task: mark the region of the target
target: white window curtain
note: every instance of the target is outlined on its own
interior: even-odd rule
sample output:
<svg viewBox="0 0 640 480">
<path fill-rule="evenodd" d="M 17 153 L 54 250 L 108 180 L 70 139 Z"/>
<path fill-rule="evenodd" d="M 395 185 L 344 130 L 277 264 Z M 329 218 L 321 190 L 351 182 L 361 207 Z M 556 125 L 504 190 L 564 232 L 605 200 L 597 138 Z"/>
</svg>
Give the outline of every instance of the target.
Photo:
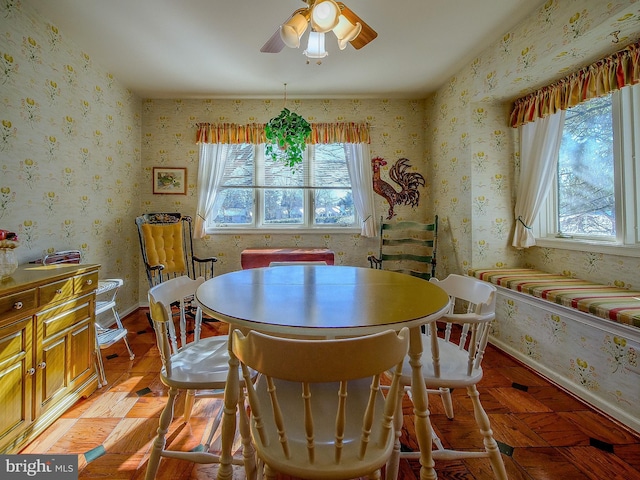
<svg viewBox="0 0 640 480">
<path fill-rule="evenodd" d="M 514 213 L 516 222 L 512 245 L 518 249 L 527 248 L 535 245 L 535 239 L 531 227 L 541 208 L 551 188 L 553 179 L 557 169 L 558 155 L 564 127 L 565 110 L 560 110 L 555 113 L 526 124 L 520 126 L 520 177 Z"/>
<path fill-rule="evenodd" d="M 222 181 L 227 159 L 229 144 L 205 143 L 200 143 L 199 154 L 199 164 L 197 186 L 198 202 L 196 216 L 194 226 L 194 234 L 195 238 L 201 238 L 205 236 L 205 232 L 206 220 L 214 207 L 218 191 Z"/>
<path fill-rule="evenodd" d="M 345 146 L 347 167 L 349 172 L 352 188 L 352 192 L 355 209 L 362 220 L 361 235 L 365 237 L 373 237 L 377 236 L 377 232 L 375 214 L 374 192 L 372 188 L 373 181 L 369 145 L 365 143 L 347 143 Z"/>
</svg>

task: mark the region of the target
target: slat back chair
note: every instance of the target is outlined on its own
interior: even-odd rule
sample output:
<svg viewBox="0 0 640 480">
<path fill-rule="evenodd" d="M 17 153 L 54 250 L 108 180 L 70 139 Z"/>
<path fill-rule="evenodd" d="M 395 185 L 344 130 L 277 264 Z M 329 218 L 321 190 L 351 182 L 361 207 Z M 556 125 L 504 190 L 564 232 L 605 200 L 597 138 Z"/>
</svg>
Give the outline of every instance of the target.
<svg viewBox="0 0 640 480">
<path fill-rule="evenodd" d="M 186 327 L 184 312 L 186 300 L 194 296 L 197 289 L 205 280 L 202 276 L 194 280 L 186 276 L 171 278 L 150 289 L 148 294 L 150 314 L 156 334 L 157 344 L 162 362 L 160 379 L 169 389 L 168 401 L 159 419 L 158 435 L 153 443 L 146 473 L 146 480 L 155 479 L 162 457 L 178 458 L 198 463 L 219 463 L 221 457 L 208 451 L 214 435 L 220 424 L 223 411 L 221 407 L 213 422 L 204 446 L 193 451 L 170 450 L 166 448 L 166 435 L 173 419 L 175 402 L 179 391 L 186 391 L 184 422 L 189 422 L 195 397 L 223 398 L 229 368 L 228 335 L 222 335 L 200 338 L 200 325 L 202 318 L 200 306 L 195 316 L 195 331 L 192 336 L 181 333 L 178 337 L 175 332 L 173 308 L 179 304 L 181 311 L 178 323 L 180 330 L 184 331 Z M 244 415 L 244 425 L 248 422 L 245 409 L 240 407 L 239 412 Z M 233 464 L 243 465 L 243 459 L 234 459 Z M 240 403 L 244 405 L 244 396 L 241 395 Z"/>
<path fill-rule="evenodd" d="M 398 334 L 391 330 L 368 336 L 334 340 L 311 340 L 276 337 L 250 330 L 246 337 L 238 330 L 233 330 L 232 349 L 239 360 L 245 379 L 251 413 L 251 433 L 259 462 L 267 479 L 276 479 L 276 473 L 306 479 L 349 479 L 365 476 L 379 478 L 379 469 L 387 462 L 394 451 L 393 417 L 398 396 L 400 368 L 408 350 L 408 330 L 404 329 Z M 380 390 L 380 374 L 393 367 L 395 373 L 392 377 L 390 394 L 385 397 Z M 261 373 L 254 387 L 248 380 L 252 368 Z"/>
<path fill-rule="evenodd" d="M 450 310 L 437 321 L 429 324 L 427 332 L 423 334 L 422 372 L 429 393 L 442 393 L 447 415 L 452 419 L 453 415 L 450 394 L 450 390 L 456 388 L 465 388 L 474 410 L 474 416 L 479 430 L 483 437 L 484 451 L 462 451 L 444 448 L 437 437 L 433 440 L 438 448 L 433 451 L 433 458 L 437 460 L 446 460 L 485 457 L 489 459 L 495 478 L 501 480 L 507 480 L 505 467 L 496 441 L 493 437 L 489 419 L 480 401 L 477 386 L 483 377 L 482 363 L 492 323 L 495 317 L 495 311 L 497 288 L 493 285 L 473 277 L 451 274 L 442 281 L 432 277 L 429 281 L 444 289 L 451 298 Z M 412 380 L 412 371 L 409 362 L 405 359 L 401 381 L 407 392 Z M 400 458 L 420 458 L 420 452 L 402 452 Z M 396 428 L 402 428 L 401 420 L 396 419 Z M 438 329 L 444 327 L 443 335 L 438 335 Z M 396 412 L 402 417 L 401 408 Z M 399 445 L 399 430 L 396 434 Z"/>
<path fill-rule="evenodd" d="M 389 270 L 413 275 L 427 280 L 435 276 L 438 220 L 436 215 L 433 223 L 422 223 L 409 221 L 395 222 L 384 222 L 381 216 L 380 225 L 380 236 L 379 251 L 377 255 L 369 255 L 370 268 Z"/>
<path fill-rule="evenodd" d="M 214 257 L 203 258 L 194 255 L 192 232 L 192 218 L 178 213 L 149 213 L 137 217 L 135 221 L 138 229 L 139 238 L 145 270 L 150 288 L 170 278 L 174 278 L 185 275 L 193 279 L 203 276 L 205 280 L 213 277 L 215 263 L 218 259 Z"/>
</svg>

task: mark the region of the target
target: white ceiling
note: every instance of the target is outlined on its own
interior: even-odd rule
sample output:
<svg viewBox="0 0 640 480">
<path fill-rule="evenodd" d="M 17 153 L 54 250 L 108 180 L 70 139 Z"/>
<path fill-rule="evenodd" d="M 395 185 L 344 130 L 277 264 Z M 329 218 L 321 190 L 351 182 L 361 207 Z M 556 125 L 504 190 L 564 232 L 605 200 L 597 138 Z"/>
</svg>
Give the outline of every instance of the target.
<svg viewBox="0 0 640 480">
<path fill-rule="evenodd" d="M 344 0 L 347 6 L 378 32 L 378 37 L 359 51 L 350 46 L 340 52 L 332 34 L 327 35 L 327 56 L 319 66 L 313 61 L 308 65 L 302 52 L 307 43 L 298 49 L 285 48 L 278 54 L 261 53 L 260 48 L 295 10 L 305 5 L 299 0 L 21 0 L 34 8 L 89 55 L 94 63 L 107 70 L 119 81 L 143 98 L 199 98 L 203 97 L 254 98 L 283 97 L 285 82 L 288 96 L 301 98 L 372 97 L 421 98 L 440 87 L 448 78 L 541 5 L 545 0 Z"/>
</svg>

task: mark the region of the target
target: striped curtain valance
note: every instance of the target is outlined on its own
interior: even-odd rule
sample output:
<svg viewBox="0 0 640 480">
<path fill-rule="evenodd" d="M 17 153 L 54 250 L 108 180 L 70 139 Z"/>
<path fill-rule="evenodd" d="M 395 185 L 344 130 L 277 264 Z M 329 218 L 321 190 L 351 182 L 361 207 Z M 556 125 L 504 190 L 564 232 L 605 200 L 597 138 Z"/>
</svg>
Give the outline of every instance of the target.
<svg viewBox="0 0 640 480">
<path fill-rule="evenodd" d="M 515 101 L 510 121 L 511 127 L 517 127 L 554 113 L 559 110 L 564 110 L 590 99 L 605 95 L 624 86 L 640 83 L 640 42 L 636 42 L 615 53 L 576 72 L 552 84 Z"/>
<path fill-rule="evenodd" d="M 264 128 L 266 124 L 256 123 L 243 125 L 230 123 L 213 124 L 209 123 L 199 123 L 197 126 L 196 143 L 212 143 L 235 144 L 249 143 L 254 144 L 266 143 Z M 311 123 L 312 132 L 308 141 L 309 144 L 348 143 L 370 143 L 370 126 L 366 123 L 341 122 L 339 123 Z"/>
</svg>

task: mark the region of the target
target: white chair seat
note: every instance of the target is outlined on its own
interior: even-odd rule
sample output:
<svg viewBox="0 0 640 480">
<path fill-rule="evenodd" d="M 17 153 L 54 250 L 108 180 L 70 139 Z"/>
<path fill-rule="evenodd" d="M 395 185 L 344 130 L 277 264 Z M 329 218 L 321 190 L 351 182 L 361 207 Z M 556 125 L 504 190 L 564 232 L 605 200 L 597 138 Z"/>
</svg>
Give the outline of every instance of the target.
<svg viewBox="0 0 640 480">
<path fill-rule="evenodd" d="M 195 343 L 189 344 L 171 357 L 171 375 L 167 377 L 165 366 L 161 370 L 161 377 L 164 384 L 181 389 L 223 389 L 227 380 L 228 364 L 229 357 L 228 352 L 228 337 L 224 335 L 202 339 Z"/>
<path fill-rule="evenodd" d="M 432 361 L 431 338 L 429 335 L 422 335 L 423 353 L 422 371 L 426 384 L 427 388 L 459 388 L 478 383 L 482 378 L 483 372 L 481 367 L 472 369 L 470 376 L 467 371 L 469 360 L 469 355 L 467 350 L 462 349 L 456 344 L 438 339 L 438 343 L 440 358 L 440 374 L 438 377 L 434 371 L 434 365 Z M 407 358 L 403 364 L 402 377 L 401 382 L 405 385 L 411 385 L 412 370 Z"/>
</svg>

